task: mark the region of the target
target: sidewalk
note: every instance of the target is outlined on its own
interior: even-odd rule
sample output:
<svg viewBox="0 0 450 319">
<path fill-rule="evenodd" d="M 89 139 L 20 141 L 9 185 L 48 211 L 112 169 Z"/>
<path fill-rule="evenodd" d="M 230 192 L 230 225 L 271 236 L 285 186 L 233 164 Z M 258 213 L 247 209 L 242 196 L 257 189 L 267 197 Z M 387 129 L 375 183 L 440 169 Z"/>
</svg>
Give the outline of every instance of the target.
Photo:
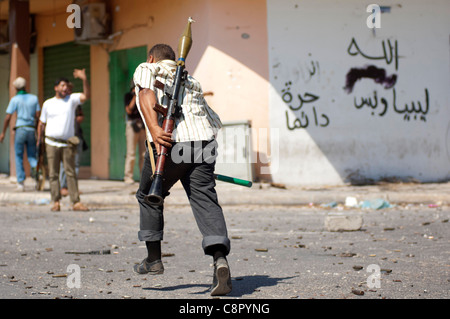
<svg viewBox="0 0 450 319">
<path fill-rule="evenodd" d="M 252 204 L 263 205 L 330 205 L 343 204 L 348 197 L 353 197 L 359 202 L 381 199 L 390 204 L 409 204 L 442 205 L 450 204 L 450 183 L 429 183 L 425 184 L 413 183 L 385 183 L 377 185 L 361 186 L 354 186 L 350 185 L 340 186 L 307 187 L 293 186 L 286 186 L 286 188 L 275 187 L 265 183 L 255 183 L 249 188 L 217 181 L 217 191 L 221 205 L 248 205 Z M 120 206 L 138 205 L 134 195 L 138 187 L 138 182 L 128 186 L 121 181 L 101 180 L 79 180 L 80 198 L 83 203 L 90 205 Z M 50 196 L 48 180 L 44 191 L 34 191 L 34 181 L 28 178 L 25 182 L 25 192 L 16 191 L 16 184 L 11 182 L 9 176 L 0 175 L 0 205 L 11 204 L 50 205 Z M 166 204 L 175 205 L 189 205 L 183 187 L 178 183 L 171 190 L 170 195 L 166 200 Z M 61 202 L 69 204 L 69 198 L 65 197 Z"/>
</svg>

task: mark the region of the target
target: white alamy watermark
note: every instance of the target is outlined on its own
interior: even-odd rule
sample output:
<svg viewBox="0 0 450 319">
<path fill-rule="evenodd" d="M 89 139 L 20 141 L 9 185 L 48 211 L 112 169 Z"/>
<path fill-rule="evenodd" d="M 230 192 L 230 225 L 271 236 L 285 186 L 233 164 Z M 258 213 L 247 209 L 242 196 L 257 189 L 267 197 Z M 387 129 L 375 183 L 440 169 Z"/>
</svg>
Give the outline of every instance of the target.
<svg viewBox="0 0 450 319">
<path fill-rule="evenodd" d="M 72 29 L 75 28 L 81 28 L 81 9 L 79 5 L 75 4 L 71 4 L 67 6 L 66 12 L 70 12 L 71 13 L 68 17 L 66 21 L 66 23 L 67 27 Z"/>
<path fill-rule="evenodd" d="M 377 28 L 381 28 L 381 9 L 379 5 L 377 4 L 371 4 L 367 6 L 366 11 L 370 13 L 371 13 L 367 19 L 366 22 L 368 28 L 372 29 Z"/>
<path fill-rule="evenodd" d="M 67 276 L 67 281 L 66 283 L 68 288 L 72 289 L 73 288 L 77 288 L 77 289 L 81 288 L 81 270 L 79 265 L 75 264 L 72 264 L 68 265 L 66 272 L 71 274 Z"/>
<path fill-rule="evenodd" d="M 379 265 L 375 264 L 372 264 L 367 267 L 366 271 L 373 274 L 368 276 L 367 281 L 367 286 L 372 289 L 375 288 L 381 288 L 381 269 Z"/>
</svg>

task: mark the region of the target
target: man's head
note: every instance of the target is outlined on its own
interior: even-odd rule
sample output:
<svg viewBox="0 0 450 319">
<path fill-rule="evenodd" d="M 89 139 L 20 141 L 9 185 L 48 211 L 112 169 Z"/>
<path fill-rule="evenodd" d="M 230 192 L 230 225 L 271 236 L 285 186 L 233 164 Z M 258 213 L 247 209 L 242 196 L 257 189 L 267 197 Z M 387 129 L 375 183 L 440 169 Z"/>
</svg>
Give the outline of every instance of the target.
<svg viewBox="0 0 450 319">
<path fill-rule="evenodd" d="M 175 61 L 176 55 L 175 57 L 175 53 L 173 50 L 169 45 L 163 44 L 155 44 L 150 50 L 148 54 L 148 58 L 147 61 L 150 62 L 157 62 L 163 60 L 171 60 Z"/>
<path fill-rule="evenodd" d="M 22 77 L 18 77 L 13 81 L 13 85 L 16 89 L 17 91 L 24 90 L 25 90 L 26 84 L 26 80 Z"/>
<path fill-rule="evenodd" d="M 70 94 L 70 82 L 67 78 L 61 77 L 63 78 L 59 78 L 55 81 L 54 86 L 55 93 L 58 98 L 63 98 Z"/>
</svg>

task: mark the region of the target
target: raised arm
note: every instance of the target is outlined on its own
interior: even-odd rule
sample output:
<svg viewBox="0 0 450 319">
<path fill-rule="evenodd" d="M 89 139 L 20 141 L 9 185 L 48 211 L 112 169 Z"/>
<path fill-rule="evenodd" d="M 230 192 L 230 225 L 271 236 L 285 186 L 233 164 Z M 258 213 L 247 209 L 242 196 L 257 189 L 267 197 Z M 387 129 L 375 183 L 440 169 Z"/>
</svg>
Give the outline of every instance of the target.
<svg viewBox="0 0 450 319">
<path fill-rule="evenodd" d="M 74 78 L 78 78 L 82 80 L 83 84 L 83 92 L 80 97 L 80 102 L 83 103 L 87 100 L 90 99 L 90 87 L 87 78 L 86 74 L 85 69 L 75 69 L 73 73 Z"/>
</svg>

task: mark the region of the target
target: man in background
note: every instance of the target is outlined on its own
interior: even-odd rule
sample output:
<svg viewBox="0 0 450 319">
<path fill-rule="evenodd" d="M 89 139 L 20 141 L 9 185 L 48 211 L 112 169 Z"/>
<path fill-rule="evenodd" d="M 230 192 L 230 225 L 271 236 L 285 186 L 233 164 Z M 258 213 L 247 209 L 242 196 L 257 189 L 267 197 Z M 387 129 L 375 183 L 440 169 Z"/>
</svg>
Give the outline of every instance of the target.
<svg viewBox="0 0 450 319">
<path fill-rule="evenodd" d="M 21 77 L 17 77 L 13 83 L 13 85 L 17 91 L 17 94 L 11 99 L 7 109 L 2 132 L 0 135 L 0 142 L 3 142 L 6 131 L 10 123 L 13 113 L 17 111 L 17 118 L 14 129 L 15 133 L 14 145 L 15 151 L 15 158 L 16 174 L 18 189 L 20 191 L 24 191 L 24 181 L 26 177 L 23 161 L 25 146 L 27 149 L 27 158 L 31 168 L 31 174 L 33 178 L 36 173 L 36 167 L 37 163 L 36 152 L 36 138 L 35 133 L 36 121 L 39 117 L 40 112 L 40 108 L 37 96 L 26 92 L 26 80 Z"/>
<path fill-rule="evenodd" d="M 81 124 L 84 119 L 84 114 L 81 105 L 78 105 L 75 112 L 75 135 L 80 139 L 80 143 L 78 144 L 77 149 L 75 156 L 75 171 L 78 178 L 81 156 L 82 152 L 87 150 L 88 146 L 84 138 L 82 129 Z M 61 189 L 60 191 L 62 196 L 64 197 L 69 195 L 66 175 L 63 163 L 61 161 L 60 168 L 60 185 Z M 69 83 L 69 94 L 73 94 L 73 83 Z"/>
<path fill-rule="evenodd" d="M 60 201 L 61 197 L 59 180 L 60 162 L 62 161 L 65 169 L 70 199 L 73 205 L 72 208 L 75 211 L 88 211 L 89 209 L 80 202 L 77 177 L 75 169 L 75 155 L 77 151 L 77 147 L 80 142 L 79 138 L 75 134 L 75 111 L 77 106 L 85 102 L 90 96 L 90 90 L 86 74 L 84 69 L 80 70 L 74 69 L 73 77 L 83 80 L 83 93 L 76 93 L 70 94 L 70 83 L 68 79 L 64 78 L 57 79 L 54 86 L 55 96 L 49 99 L 44 102 L 38 128 L 38 140 L 45 133 L 46 154 L 48 162 L 51 197 L 53 204 L 51 211 L 60 211 Z"/>
<path fill-rule="evenodd" d="M 146 135 L 144 125 L 136 105 L 135 86 L 125 96 L 124 100 L 126 115 L 126 139 L 127 147 L 124 171 L 124 182 L 127 184 L 131 184 L 134 182 L 133 175 L 137 146 L 138 146 L 139 166 L 139 171 L 142 170 L 144 160 Z"/>
</svg>

